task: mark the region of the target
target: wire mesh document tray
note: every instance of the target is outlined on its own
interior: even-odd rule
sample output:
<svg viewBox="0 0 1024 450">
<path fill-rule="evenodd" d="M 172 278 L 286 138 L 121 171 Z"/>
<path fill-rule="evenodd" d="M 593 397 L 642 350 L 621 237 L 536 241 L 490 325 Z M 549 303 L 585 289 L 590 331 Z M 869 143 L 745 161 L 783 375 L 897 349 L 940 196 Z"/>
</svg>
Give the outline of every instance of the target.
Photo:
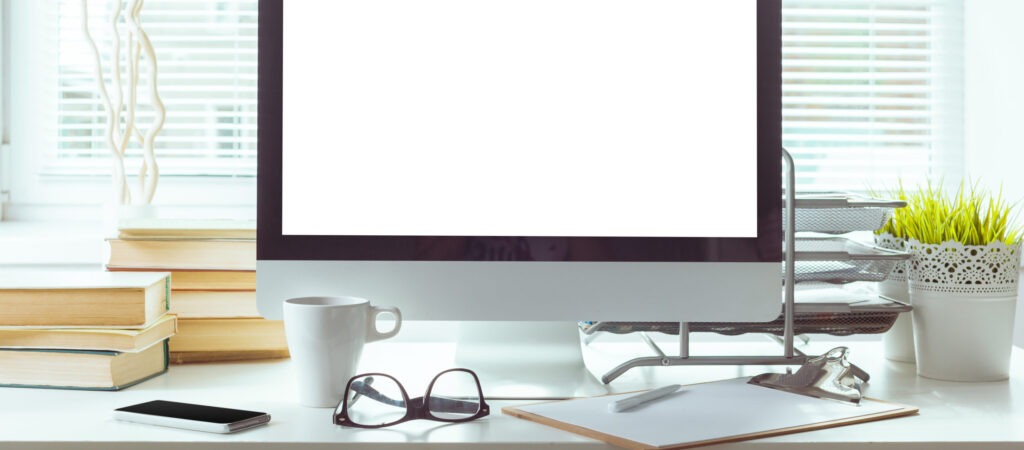
<svg viewBox="0 0 1024 450">
<path fill-rule="evenodd" d="M 870 288 L 845 289 L 842 293 L 836 292 L 843 288 L 833 288 L 798 289 L 794 324 L 796 334 L 828 334 L 836 336 L 846 336 L 856 334 L 878 334 L 888 331 L 901 313 L 910 311 L 912 306 L 880 297 Z M 738 335 L 752 333 L 764 333 L 782 336 L 784 332 L 784 318 L 782 314 L 772 322 L 758 323 L 736 322 L 694 322 L 689 324 L 689 332 L 710 332 L 726 335 Z M 591 334 L 600 331 L 622 334 L 637 332 L 659 332 L 671 335 L 679 335 L 679 322 L 580 322 L 579 327 L 584 334 Z M 828 301 L 822 301 L 827 298 L 833 299 Z"/>
<path fill-rule="evenodd" d="M 875 230 L 881 228 L 891 216 L 894 209 L 904 207 L 907 203 L 901 200 L 881 199 L 856 194 L 839 192 L 797 192 L 795 199 L 795 232 L 817 232 L 831 234 L 843 234 L 856 231 Z"/>
<path fill-rule="evenodd" d="M 885 249 L 841 237 L 797 237 L 795 243 L 794 280 L 798 282 L 816 281 L 841 284 L 859 281 L 869 281 L 876 282 L 884 280 L 893 269 L 897 262 L 906 260 L 912 257 L 909 253 Z"/>
<path fill-rule="evenodd" d="M 794 347 L 797 334 L 823 333 L 840 335 L 881 333 L 889 329 L 901 312 L 907 311 L 911 307 L 872 295 L 862 301 L 841 303 L 827 294 L 820 296 L 816 301 L 796 303 L 796 287 L 819 282 L 829 283 L 831 288 L 845 288 L 857 281 L 875 282 L 884 280 L 897 263 L 910 258 L 908 253 L 887 250 L 841 238 L 834 235 L 879 229 L 892 215 L 894 209 L 906 206 L 904 201 L 880 199 L 839 192 L 796 192 L 795 165 L 791 155 L 783 149 L 784 175 L 783 238 L 782 313 L 776 320 L 766 323 L 705 322 L 701 323 L 688 322 L 683 318 L 677 322 L 580 322 L 580 328 L 586 343 L 595 338 L 598 330 L 622 333 L 637 332 L 655 355 L 632 358 L 609 371 L 600 380 L 609 383 L 632 368 L 647 366 L 718 365 L 785 365 L 802 364 L 808 360 L 807 356 Z M 780 356 L 751 355 L 747 356 L 727 355 L 713 356 L 691 355 L 689 334 L 694 331 L 707 331 L 730 335 L 750 333 L 765 333 L 779 341 L 784 350 Z M 657 331 L 678 335 L 679 350 L 677 355 L 668 355 L 649 337 L 646 331 Z M 798 243 L 796 232 L 815 232 L 833 236 L 825 238 L 807 238 Z"/>
</svg>

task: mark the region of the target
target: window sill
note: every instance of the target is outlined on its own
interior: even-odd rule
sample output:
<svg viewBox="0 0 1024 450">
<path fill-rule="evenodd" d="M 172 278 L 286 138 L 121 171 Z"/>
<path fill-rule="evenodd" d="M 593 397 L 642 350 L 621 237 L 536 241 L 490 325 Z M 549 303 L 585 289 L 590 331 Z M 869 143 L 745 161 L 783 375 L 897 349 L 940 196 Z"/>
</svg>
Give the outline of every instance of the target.
<svg viewBox="0 0 1024 450">
<path fill-rule="evenodd" d="M 0 223 L 0 264 L 5 266 L 40 265 L 102 265 L 105 251 L 104 234 L 101 222 L 33 221 L 5 221 Z"/>
<path fill-rule="evenodd" d="M 0 265 L 100 265 L 106 261 L 108 247 L 104 240 L 117 234 L 112 222 L 100 219 L 114 214 L 98 205 L 59 206 L 33 205 L 11 205 L 11 220 L 5 221 L 0 220 Z M 160 205 L 151 212 L 160 218 L 173 219 L 220 219 L 255 220 L 255 206 L 241 204 L 220 206 L 206 205 Z"/>
</svg>

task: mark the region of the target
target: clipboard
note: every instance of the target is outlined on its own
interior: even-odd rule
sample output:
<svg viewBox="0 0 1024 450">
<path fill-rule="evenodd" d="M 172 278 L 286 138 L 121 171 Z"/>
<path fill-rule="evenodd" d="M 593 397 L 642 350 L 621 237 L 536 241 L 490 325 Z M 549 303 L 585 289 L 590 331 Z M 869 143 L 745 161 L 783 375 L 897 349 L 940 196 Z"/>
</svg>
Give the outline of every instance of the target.
<svg viewBox="0 0 1024 450">
<path fill-rule="evenodd" d="M 629 449 L 680 449 L 762 438 L 917 414 L 919 408 L 866 398 L 858 405 L 800 395 L 748 384 L 748 377 L 685 386 L 671 395 L 624 412 L 610 413 L 607 404 L 627 394 L 623 394 L 540 403 L 501 409 L 504 414 L 554 427 Z"/>
</svg>

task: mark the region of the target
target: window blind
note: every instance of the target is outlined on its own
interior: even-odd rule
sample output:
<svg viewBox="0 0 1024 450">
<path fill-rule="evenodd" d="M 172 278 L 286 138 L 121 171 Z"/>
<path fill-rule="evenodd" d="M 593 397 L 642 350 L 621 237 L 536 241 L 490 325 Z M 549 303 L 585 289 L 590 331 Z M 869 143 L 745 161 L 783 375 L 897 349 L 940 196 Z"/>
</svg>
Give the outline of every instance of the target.
<svg viewBox="0 0 1024 450">
<path fill-rule="evenodd" d="M 961 72 L 962 10 L 958 0 L 784 0 L 783 49 L 783 143 L 795 158 L 798 190 L 849 190 L 882 189 L 893 187 L 899 178 L 910 185 L 928 179 L 960 177 L 962 164 L 962 77 Z"/>
<path fill-rule="evenodd" d="M 911 184 L 928 178 L 960 176 L 962 153 L 961 0 L 784 0 L 783 49 L 783 117 L 784 145 L 794 156 L 798 170 L 798 186 L 803 190 L 857 190 L 894 184 L 897 177 Z M 168 109 L 166 126 L 155 142 L 163 175 L 255 176 L 256 156 L 256 78 L 257 0 L 165 0 L 146 2 L 141 18 L 158 54 L 160 93 Z M 57 10 L 59 25 L 57 146 L 49 148 L 41 172 L 54 175 L 104 175 L 109 173 L 109 151 L 105 143 L 105 114 L 96 89 L 91 54 L 80 33 L 80 7 L 77 0 L 61 0 Z M 89 1 L 90 27 L 100 49 L 110 85 L 109 22 L 115 0 Z M 129 152 L 128 167 L 136 167 L 139 152 L 134 142 Z M 138 118 L 146 124 L 153 111 L 142 108 Z"/>
<path fill-rule="evenodd" d="M 256 171 L 257 33 L 257 0 L 161 0 L 145 2 L 140 19 L 157 55 L 159 94 L 167 110 L 165 125 L 155 141 L 155 150 L 162 175 L 223 176 L 253 177 Z M 56 120 L 56 147 L 50 149 L 41 170 L 44 175 L 106 175 L 110 173 L 110 151 L 106 141 L 106 113 L 97 90 L 92 52 L 81 30 L 82 9 L 79 0 L 61 0 L 54 19 L 59 22 L 58 39 L 58 108 Z M 100 50 L 105 79 L 112 98 L 115 94 L 110 72 L 115 60 L 111 54 L 111 18 L 118 0 L 89 0 L 88 7 L 90 32 Z M 144 58 L 140 63 L 138 123 L 144 128 L 154 119 L 147 87 L 148 68 Z M 125 157 L 129 175 L 140 165 L 141 149 L 134 139 Z M 120 33 L 123 38 L 129 33 L 122 23 Z M 127 83 L 122 72 L 125 99 L 127 95 Z M 125 63 L 125 51 L 122 43 L 122 68 Z"/>
</svg>

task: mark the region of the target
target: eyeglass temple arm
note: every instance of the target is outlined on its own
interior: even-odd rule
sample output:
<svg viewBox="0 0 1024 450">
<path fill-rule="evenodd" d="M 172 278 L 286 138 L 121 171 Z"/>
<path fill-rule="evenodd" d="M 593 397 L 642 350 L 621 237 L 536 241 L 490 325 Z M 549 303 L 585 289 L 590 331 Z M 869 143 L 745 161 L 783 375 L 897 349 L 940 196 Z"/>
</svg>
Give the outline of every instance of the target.
<svg viewBox="0 0 1024 450">
<path fill-rule="evenodd" d="M 349 405 L 354 405 L 357 401 L 363 397 L 363 394 L 357 390 L 356 390 L 349 402 Z M 365 382 L 367 386 L 373 383 L 374 379 L 372 376 L 366 378 Z M 357 381 L 357 383 L 365 383 L 360 381 Z"/>
<path fill-rule="evenodd" d="M 468 414 L 473 414 L 480 410 L 481 406 L 479 402 L 464 401 L 460 400 L 441 397 L 431 396 L 429 399 L 429 410 L 436 412 L 463 413 Z"/>
<path fill-rule="evenodd" d="M 479 402 L 464 401 L 455 399 L 431 396 L 429 400 L 430 409 L 439 412 L 464 413 L 471 414 L 477 412 L 480 408 Z M 402 407 L 406 406 L 404 401 L 393 399 L 381 393 L 375 389 L 367 382 L 360 380 L 352 382 L 351 389 L 355 391 L 357 395 L 361 395 L 387 405 Z M 420 397 L 410 401 L 414 404 L 422 402 L 424 398 Z M 354 402 L 359 397 L 355 397 L 352 401 Z"/>
<path fill-rule="evenodd" d="M 400 399 L 393 399 L 381 393 L 366 383 L 358 379 L 351 384 L 351 389 L 355 391 L 358 395 L 364 396 L 379 402 L 393 406 L 405 408 L 406 406 L 404 401 Z M 353 402 L 358 398 L 357 397 L 353 399 Z"/>
</svg>

